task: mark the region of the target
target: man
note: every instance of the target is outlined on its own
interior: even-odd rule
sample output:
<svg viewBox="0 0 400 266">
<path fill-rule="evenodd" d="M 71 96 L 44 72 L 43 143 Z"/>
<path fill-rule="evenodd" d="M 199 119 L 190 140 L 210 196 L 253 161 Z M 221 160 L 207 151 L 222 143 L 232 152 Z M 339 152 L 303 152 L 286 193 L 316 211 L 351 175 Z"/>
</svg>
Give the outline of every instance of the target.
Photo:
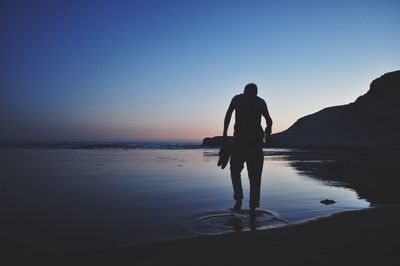
<svg viewBox="0 0 400 266">
<path fill-rule="evenodd" d="M 223 131 L 224 143 L 227 143 L 227 132 L 233 111 L 235 110 L 234 141 L 231 150 L 230 166 L 232 183 L 233 186 L 235 203 L 234 210 L 239 211 L 241 210 L 243 195 L 241 180 L 241 172 L 244 167 L 244 163 L 246 163 L 250 184 L 250 216 L 254 218 L 256 214 L 256 208 L 259 207 L 261 178 L 264 159 L 262 148 L 264 133 L 266 138 L 270 136 L 272 125 L 272 120 L 269 114 L 267 106 L 264 100 L 257 96 L 257 86 L 252 83 L 245 85 L 244 93 L 234 96 L 226 113 L 224 121 L 224 129 Z M 267 126 L 264 131 L 261 125 L 261 114 L 265 118 Z"/>
</svg>

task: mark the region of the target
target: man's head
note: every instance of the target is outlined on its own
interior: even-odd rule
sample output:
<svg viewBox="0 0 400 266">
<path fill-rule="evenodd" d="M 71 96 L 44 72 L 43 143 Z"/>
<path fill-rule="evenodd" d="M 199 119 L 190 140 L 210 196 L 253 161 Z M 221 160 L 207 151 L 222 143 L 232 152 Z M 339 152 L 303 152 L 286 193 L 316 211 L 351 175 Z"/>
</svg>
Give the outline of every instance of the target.
<svg viewBox="0 0 400 266">
<path fill-rule="evenodd" d="M 252 83 L 250 83 L 246 85 L 244 90 L 244 94 L 249 97 L 251 98 L 255 98 L 257 96 L 258 90 L 256 84 Z"/>
</svg>

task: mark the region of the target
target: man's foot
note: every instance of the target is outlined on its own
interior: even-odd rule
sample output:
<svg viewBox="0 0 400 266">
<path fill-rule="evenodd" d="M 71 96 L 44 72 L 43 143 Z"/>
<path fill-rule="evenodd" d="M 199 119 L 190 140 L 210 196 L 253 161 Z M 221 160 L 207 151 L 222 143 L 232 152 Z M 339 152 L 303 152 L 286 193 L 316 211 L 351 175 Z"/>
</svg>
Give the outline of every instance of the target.
<svg viewBox="0 0 400 266">
<path fill-rule="evenodd" d="M 233 210 L 238 212 L 241 211 L 242 201 L 240 200 L 236 200 L 236 202 L 233 208 Z"/>
</svg>

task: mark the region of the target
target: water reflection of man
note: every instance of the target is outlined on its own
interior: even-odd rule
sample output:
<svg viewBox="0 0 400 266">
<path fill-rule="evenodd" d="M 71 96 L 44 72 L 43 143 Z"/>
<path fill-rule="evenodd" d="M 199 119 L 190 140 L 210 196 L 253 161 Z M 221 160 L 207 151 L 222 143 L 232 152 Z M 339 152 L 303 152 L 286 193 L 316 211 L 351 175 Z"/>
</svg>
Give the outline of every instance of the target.
<svg viewBox="0 0 400 266">
<path fill-rule="evenodd" d="M 264 160 L 263 155 L 262 146 L 264 135 L 267 139 L 271 134 L 272 122 L 266 103 L 263 99 L 257 96 L 257 86 L 252 83 L 245 85 L 244 93 L 234 96 L 225 115 L 223 135 L 225 144 L 227 141 L 227 132 L 233 111 L 235 110 L 234 141 L 231 149 L 230 168 L 235 201 L 234 210 L 238 211 L 241 210 L 243 196 L 243 192 L 241 180 L 241 172 L 244 167 L 244 163 L 246 163 L 250 184 L 250 215 L 255 218 L 256 212 L 256 208 L 259 207 L 260 195 L 261 178 Z M 264 131 L 261 125 L 261 114 L 265 118 L 267 126 Z"/>
</svg>

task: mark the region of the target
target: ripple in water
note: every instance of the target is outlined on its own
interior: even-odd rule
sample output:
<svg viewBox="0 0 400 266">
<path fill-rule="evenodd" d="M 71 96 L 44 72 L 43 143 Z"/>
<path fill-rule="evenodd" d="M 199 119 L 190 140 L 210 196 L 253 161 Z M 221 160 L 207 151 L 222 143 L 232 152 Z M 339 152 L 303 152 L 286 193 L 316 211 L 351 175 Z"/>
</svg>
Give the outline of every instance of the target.
<svg viewBox="0 0 400 266">
<path fill-rule="evenodd" d="M 189 228 L 186 228 L 192 233 L 198 235 L 211 235 L 245 231 L 269 229 L 286 225 L 289 223 L 278 217 L 278 215 L 272 212 L 264 210 L 257 210 L 255 219 L 250 219 L 249 210 L 244 208 L 242 211 L 238 212 L 234 211 L 226 212 L 217 212 L 204 214 L 191 218 L 189 222 Z"/>
</svg>

